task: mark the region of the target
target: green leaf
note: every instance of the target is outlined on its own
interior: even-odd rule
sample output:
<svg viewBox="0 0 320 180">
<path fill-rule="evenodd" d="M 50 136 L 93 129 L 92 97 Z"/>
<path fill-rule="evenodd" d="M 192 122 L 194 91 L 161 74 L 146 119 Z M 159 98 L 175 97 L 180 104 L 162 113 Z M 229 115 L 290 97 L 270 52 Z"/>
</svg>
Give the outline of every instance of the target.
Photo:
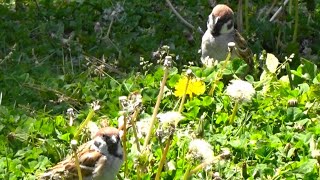
<svg viewBox="0 0 320 180">
<path fill-rule="evenodd" d="M 213 103 L 214 99 L 213 97 L 209 96 L 204 96 L 206 97 L 202 97 L 202 106 L 209 106 Z"/>
<path fill-rule="evenodd" d="M 216 124 L 224 123 L 228 121 L 228 114 L 226 113 L 219 113 L 219 114 L 215 122 L 216 122 Z"/>
<path fill-rule="evenodd" d="M 279 64 L 279 60 L 272 54 L 271 53 L 267 53 L 266 64 L 266 65 L 268 69 L 271 73 L 275 73 Z"/>
</svg>

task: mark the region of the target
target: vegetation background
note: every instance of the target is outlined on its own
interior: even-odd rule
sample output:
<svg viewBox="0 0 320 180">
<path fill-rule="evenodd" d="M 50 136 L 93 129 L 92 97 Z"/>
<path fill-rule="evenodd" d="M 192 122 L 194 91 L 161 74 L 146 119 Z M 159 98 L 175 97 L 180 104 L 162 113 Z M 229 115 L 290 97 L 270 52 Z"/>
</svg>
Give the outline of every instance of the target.
<svg viewBox="0 0 320 180">
<path fill-rule="evenodd" d="M 177 0 L 173 2 L 173 6 L 194 28 L 187 27 L 172 11 L 167 1 L 125 0 L 88 1 L 84 0 L 0 0 L 0 141 L 0 179 L 37 179 L 38 175 L 62 159 L 71 152 L 69 145 L 78 128 L 91 110 L 90 104 L 98 100 L 101 107 L 91 119 L 100 126 L 118 126 L 119 111 L 123 110 L 119 104 L 119 96 L 131 96 L 135 93 L 141 94 L 142 102 L 136 121 L 151 116 L 161 87 L 160 82 L 164 77 L 163 61 L 166 55 L 173 56 L 173 64 L 168 77 L 164 95 L 159 108 L 159 112 L 177 111 L 181 97 L 174 95 L 178 83 L 185 75 L 186 69 L 192 69 L 193 73 L 206 87 L 203 93 L 191 93 L 187 96 L 182 113 L 184 117 L 168 137 L 151 136 L 148 154 L 137 151 L 133 143 L 134 133 L 128 128 L 126 146 L 127 160 L 119 174 L 119 179 L 155 179 L 166 142 L 171 138 L 171 143 L 160 178 L 165 179 L 180 179 L 185 178 L 206 179 L 317 179 L 320 175 L 320 152 L 318 143 L 320 139 L 320 89 L 319 85 L 320 75 L 318 70 L 320 50 L 320 0 L 289 0 L 274 20 L 270 22 L 271 18 L 284 2 L 280 1 L 253 0 L 235 1 Z M 234 60 L 222 73 L 226 78 L 222 80 L 217 79 L 221 65 L 214 68 L 202 68 L 199 51 L 201 40 L 200 28 L 205 32 L 207 17 L 215 3 L 228 4 L 236 13 L 237 25 L 255 54 L 259 68 L 258 77 L 247 76 L 246 80 L 253 84 L 256 93 L 251 102 L 244 104 L 237 109 L 234 123 L 228 123 L 235 106 L 234 101 L 224 92 L 229 82 L 225 79 L 237 77 L 243 70 L 243 60 Z M 196 138 L 203 139 L 211 145 L 212 152 L 218 160 L 197 169 L 204 162 L 203 158 L 190 160 L 187 156 L 190 141 Z M 69 127 L 70 115 L 66 112 L 70 107 L 74 110 L 74 123 Z M 90 136 L 84 129 L 79 142 L 86 142 Z M 159 131 L 160 125 L 156 121 L 153 134 Z M 145 135 L 141 135 L 139 142 L 143 144 Z M 210 92 L 213 86 L 217 87 L 214 92 Z M 228 151 L 227 156 L 221 156 Z"/>
</svg>

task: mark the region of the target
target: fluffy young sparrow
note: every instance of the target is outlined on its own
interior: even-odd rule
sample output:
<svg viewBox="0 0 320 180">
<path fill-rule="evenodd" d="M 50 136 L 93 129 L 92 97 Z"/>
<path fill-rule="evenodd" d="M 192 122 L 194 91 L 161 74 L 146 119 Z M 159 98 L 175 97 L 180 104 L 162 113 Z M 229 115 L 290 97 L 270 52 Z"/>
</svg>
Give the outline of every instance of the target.
<svg viewBox="0 0 320 180">
<path fill-rule="evenodd" d="M 114 180 L 123 162 L 123 151 L 119 135 L 119 131 L 115 128 L 111 127 L 106 127 L 100 129 L 93 138 L 92 140 L 82 145 L 78 149 L 77 154 L 79 161 L 82 176 L 84 180 Z M 68 155 L 66 159 L 60 162 L 55 166 L 50 169 L 46 172 L 39 178 L 42 180 L 51 179 L 56 180 L 60 179 L 71 180 L 78 179 L 77 168 L 75 164 L 75 161 L 72 155 Z"/>
<path fill-rule="evenodd" d="M 235 50 L 232 54 L 232 58 L 239 57 L 245 60 L 251 70 L 253 67 L 252 53 L 245 40 L 234 27 L 234 14 L 231 8 L 226 5 L 218 4 L 213 9 L 211 14 L 209 15 L 207 25 L 207 29 L 205 33 L 202 38 L 201 50 L 202 54 L 201 59 L 202 63 L 207 66 L 213 66 L 214 60 L 220 61 L 224 60 L 227 56 L 228 50 L 228 42 L 234 42 L 236 46 L 235 45 Z"/>
</svg>

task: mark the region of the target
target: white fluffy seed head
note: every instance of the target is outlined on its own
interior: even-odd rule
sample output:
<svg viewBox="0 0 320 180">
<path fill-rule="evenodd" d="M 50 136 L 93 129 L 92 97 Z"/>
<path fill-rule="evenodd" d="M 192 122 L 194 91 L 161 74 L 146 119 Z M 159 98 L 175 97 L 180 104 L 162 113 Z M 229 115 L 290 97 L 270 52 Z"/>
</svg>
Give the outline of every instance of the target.
<svg viewBox="0 0 320 180">
<path fill-rule="evenodd" d="M 227 86 L 226 93 L 229 96 L 234 100 L 241 102 L 247 102 L 251 101 L 252 98 L 255 93 L 255 89 L 253 87 L 249 82 L 241 80 L 232 80 L 230 84 Z"/>
</svg>

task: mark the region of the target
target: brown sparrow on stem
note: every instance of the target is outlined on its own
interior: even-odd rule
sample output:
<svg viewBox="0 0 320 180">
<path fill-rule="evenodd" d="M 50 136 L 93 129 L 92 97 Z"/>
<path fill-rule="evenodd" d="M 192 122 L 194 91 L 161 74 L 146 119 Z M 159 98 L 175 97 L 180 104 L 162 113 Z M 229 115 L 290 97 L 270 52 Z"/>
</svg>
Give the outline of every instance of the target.
<svg viewBox="0 0 320 180">
<path fill-rule="evenodd" d="M 238 57 L 244 59 L 248 65 L 251 71 L 253 67 L 252 53 L 245 40 L 234 27 L 234 14 L 231 8 L 226 5 L 218 4 L 213 9 L 211 14 L 209 15 L 207 25 L 207 29 L 205 33 L 202 38 L 201 50 L 202 52 L 201 60 L 204 65 L 209 66 L 213 66 L 215 60 L 220 61 L 225 60 L 227 56 L 228 50 L 228 42 L 235 42 L 235 49 L 232 53 L 232 58 Z"/>
<path fill-rule="evenodd" d="M 93 138 L 92 140 L 82 145 L 78 149 L 77 154 L 79 161 L 82 176 L 83 180 L 114 180 L 123 162 L 123 152 L 119 135 L 119 131 L 115 128 L 111 127 L 106 127 L 100 129 Z M 76 168 L 74 157 L 70 154 L 66 159 L 60 162 L 55 166 L 51 168 L 40 177 L 41 180 L 50 179 L 56 180 L 59 179 L 71 180 L 78 179 L 77 166 Z"/>
</svg>

